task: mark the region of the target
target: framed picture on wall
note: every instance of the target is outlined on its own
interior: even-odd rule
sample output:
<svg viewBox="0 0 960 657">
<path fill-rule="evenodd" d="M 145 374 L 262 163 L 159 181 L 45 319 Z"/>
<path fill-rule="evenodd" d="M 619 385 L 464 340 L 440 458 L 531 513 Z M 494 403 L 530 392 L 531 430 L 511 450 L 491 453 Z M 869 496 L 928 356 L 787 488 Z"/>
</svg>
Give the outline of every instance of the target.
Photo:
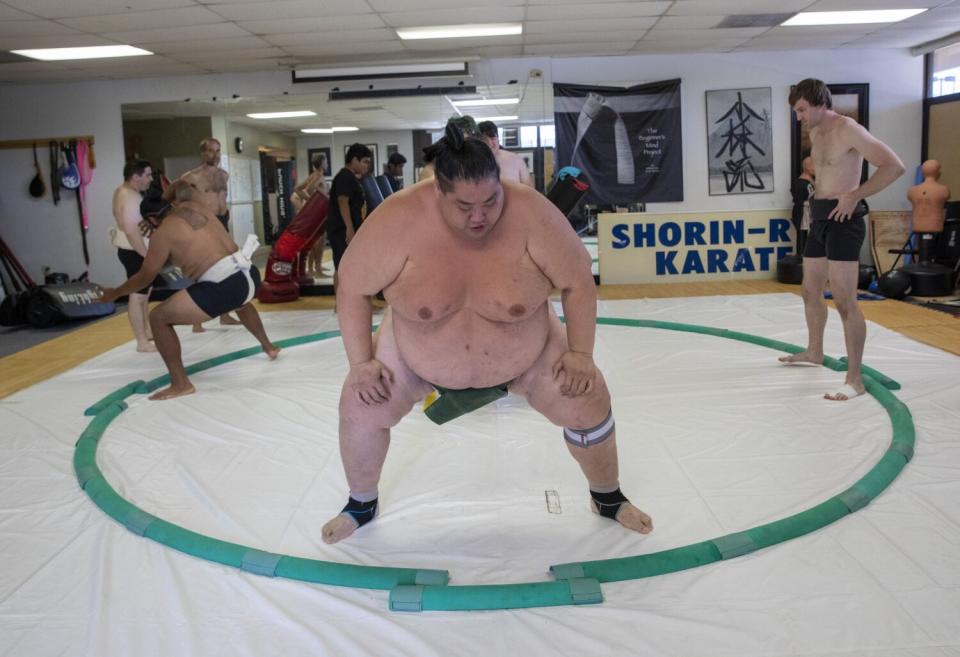
<svg viewBox="0 0 960 657">
<path fill-rule="evenodd" d="M 706 91 L 708 185 L 709 195 L 734 195 L 754 193 L 770 193 L 774 192 L 773 156 L 772 94 L 770 87 Z"/>
<path fill-rule="evenodd" d="M 850 117 L 869 130 L 869 83 L 853 83 L 851 84 L 828 84 L 827 86 L 831 93 L 834 111 L 842 115 Z M 799 177 L 802 167 L 802 162 L 804 158 L 810 155 L 811 144 L 807 128 L 798 121 L 795 114 L 791 108 L 791 175 L 793 180 Z M 868 164 L 864 160 L 862 176 L 862 180 L 866 180 L 868 176 Z"/>
<path fill-rule="evenodd" d="M 369 173 L 374 176 L 378 175 L 380 172 L 378 166 L 378 144 L 364 144 L 371 150 L 371 164 Z M 352 144 L 344 145 L 344 164 L 346 164 L 346 154 Z"/>
<path fill-rule="evenodd" d="M 309 171 L 311 174 L 315 169 L 314 162 L 317 156 L 321 156 L 325 158 L 324 170 L 323 172 L 324 176 L 328 178 L 332 176 L 331 153 L 331 149 L 328 147 L 321 147 L 317 148 L 307 148 L 307 155 Z"/>
</svg>

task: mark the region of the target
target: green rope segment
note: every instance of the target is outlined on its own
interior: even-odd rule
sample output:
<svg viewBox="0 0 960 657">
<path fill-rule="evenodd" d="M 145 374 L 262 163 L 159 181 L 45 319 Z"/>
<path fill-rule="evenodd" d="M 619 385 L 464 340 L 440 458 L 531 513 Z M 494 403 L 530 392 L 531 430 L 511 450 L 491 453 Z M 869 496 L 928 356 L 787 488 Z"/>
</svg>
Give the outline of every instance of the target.
<svg viewBox="0 0 960 657">
<path fill-rule="evenodd" d="M 888 449 L 872 469 L 845 491 L 809 509 L 774 522 L 702 542 L 649 554 L 549 566 L 555 581 L 515 584 L 448 586 L 449 575 L 447 570 L 359 566 L 278 554 L 208 537 L 168 522 L 142 510 L 120 496 L 106 480 L 96 464 L 96 449 L 109 424 L 128 407 L 123 400 L 132 395 L 149 393 L 170 382 L 167 374 L 147 382 L 136 380 L 106 396 L 84 411 L 93 417 L 76 442 L 73 465 L 80 486 L 100 509 L 132 532 L 191 555 L 259 575 L 300 580 L 314 583 L 389 591 L 389 609 L 400 611 L 449 610 L 483 610 L 602 603 L 601 583 L 651 577 L 730 559 L 813 532 L 866 506 L 893 482 L 914 454 L 915 430 L 909 409 L 889 391 L 900 387 L 896 381 L 864 366 L 866 390 L 885 408 L 893 427 L 893 438 Z M 729 338 L 790 353 L 800 353 L 801 346 L 725 329 L 663 321 L 597 317 L 597 325 L 675 330 Z M 262 352 L 260 346 L 231 352 L 190 365 L 186 372 L 192 374 Z M 339 331 L 326 331 L 275 342 L 282 349 L 341 336 Z M 839 372 L 846 368 L 845 361 L 825 357 L 824 365 Z"/>
</svg>

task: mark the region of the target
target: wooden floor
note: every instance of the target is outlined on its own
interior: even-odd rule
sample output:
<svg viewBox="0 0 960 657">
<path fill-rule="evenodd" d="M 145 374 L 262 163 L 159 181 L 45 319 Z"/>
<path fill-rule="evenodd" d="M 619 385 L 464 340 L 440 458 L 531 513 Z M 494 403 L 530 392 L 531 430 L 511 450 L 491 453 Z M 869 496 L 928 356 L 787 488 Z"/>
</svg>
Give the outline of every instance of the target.
<svg viewBox="0 0 960 657">
<path fill-rule="evenodd" d="M 119 345 L 130 342 L 133 338 L 125 312 L 31 348 L 0 359 L 0 399 L 72 368 Z M 893 300 L 862 303 L 861 307 L 867 319 L 923 343 L 960 355 L 960 320 L 944 313 Z M 600 286 L 599 297 L 605 300 L 779 293 L 784 292 L 796 294 L 800 305 L 799 287 L 770 281 Z M 333 297 L 305 297 L 295 302 L 283 304 L 256 304 L 261 312 L 327 309 L 333 308 Z"/>
</svg>

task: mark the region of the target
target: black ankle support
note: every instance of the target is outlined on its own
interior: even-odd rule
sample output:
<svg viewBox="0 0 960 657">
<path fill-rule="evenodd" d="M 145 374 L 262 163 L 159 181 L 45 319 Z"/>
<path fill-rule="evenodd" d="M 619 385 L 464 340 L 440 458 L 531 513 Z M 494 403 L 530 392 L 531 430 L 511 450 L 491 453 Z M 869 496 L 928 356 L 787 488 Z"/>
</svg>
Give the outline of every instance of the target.
<svg viewBox="0 0 960 657">
<path fill-rule="evenodd" d="M 375 516 L 377 511 L 378 497 L 368 502 L 360 502 L 349 496 L 348 502 L 342 511 L 352 517 L 361 527 L 372 520 Z"/>
<path fill-rule="evenodd" d="M 629 501 L 623 494 L 618 487 L 616 490 L 608 493 L 601 493 L 591 490 L 590 495 L 597 507 L 600 515 L 614 520 L 622 504 Z"/>
</svg>

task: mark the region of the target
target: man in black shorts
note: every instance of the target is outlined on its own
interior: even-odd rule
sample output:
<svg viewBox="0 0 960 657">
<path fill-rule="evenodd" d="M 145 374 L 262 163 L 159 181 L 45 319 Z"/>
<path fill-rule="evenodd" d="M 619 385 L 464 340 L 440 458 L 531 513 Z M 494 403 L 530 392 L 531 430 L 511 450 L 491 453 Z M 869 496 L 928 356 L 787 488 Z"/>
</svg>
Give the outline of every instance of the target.
<svg viewBox="0 0 960 657">
<path fill-rule="evenodd" d="M 344 252 L 365 217 L 366 211 L 365 196 L 359 180 L 370 168 L 372 153 L 370 149 L 363 144 L 355 143 L 349 147 L 345 156 L 345 165 L 335 177 L 331 187 L 330 197 L 331 201 L 326 222 L 326 229 L 333 256 L 335 271 L 339 269 L 339 264 Z M 335 290 L 338 285 L 338 278 L 335 272 L 334 279 Z"/>
<path fill-rule="evenodd" d="M 168 259 L 181 268 L 185 274 L 197 282 L 188 288 L 177 292 L 150 312 L 150 322 L 155 338 L 155 344 L 170 373 L 170 386 L 153 394 L 150 399 L 166 399 L 193 393 L 195 389 L 188 378 L 182 361 L 180 344 L 173 326 L 202 322 L 235 309 L 243 325 L 258 341 L 269 358 L 274 360 L 280 351 L 267 337 L 256 309 L 251 303 L 260 281 L 259 271 L 249 260 L 258 246 L 256 238 L 249 235 L 243 248 L 239 249 L 213 213 L 205 205 L 192 199 L 195 188 L 183 181 L 174 182 L 176 206 L 171 206 L 164 198 L 147 197 L 141 205 L 141 214 L 155 226 L 143 264 L 139 271 L 117 289 L 103 288 L 101 300 L 110 301 L 140 288 L 153 279 Z"/>
<path fill-rule="evenodd" d="M 824 395 L 828 400 L 845 401 L 865 393 L 861 369 L 866 330 L 864 318 L 857 302 L 857 286 L 859 275 L 859 256 L 865 233 L 865 199 L 887 187 L 904 173 L 904 166 L 896 154 L 855 121 L 833 111 L 831 93 L 821 80 L 806 79 L 791 88 L 789 102 L 798 119 L 808 127 L 812 146 L 811 153 L 816 174 L 815 198 L 810 200 L 811 225 L 803 257 L 803 295 L 809 339 L 807 349 L 801 353 L 780 357 L 780 362 L 821 364 L 823 360 L 823 338 L 827 315 L 824 293 L 828 283 L 843 324 L 848 366 L 844 384 Z M 878 168 L 869 179 L 861 183 L 863 159 Z"/>
<path fill-rule="evenodd" d="M 125 269 L 128 279 L 141 268 L 147 250 L 146 243 L 140 233 L 139 225 L 142 220 L 140 213 L 140 205 L 143 193 L 150 187 L 153 177 L 151 165 L 144 160 L 134 159 L 126 163 L 123 170 L 124 182 L 113 193 L 112 210 L 117 226 L 111 230 L 112 244 L 117 247 L 118 258 Z M 155 352 L 156 348 L 152 341 L 152 333 L 147 319 L 148 313 L 148 303 L 151 286 L 149 282 L 142 288 L 131 292 L 128 298 L 128 316 L 137 344 L 137 352 Z"/>
</svg>

